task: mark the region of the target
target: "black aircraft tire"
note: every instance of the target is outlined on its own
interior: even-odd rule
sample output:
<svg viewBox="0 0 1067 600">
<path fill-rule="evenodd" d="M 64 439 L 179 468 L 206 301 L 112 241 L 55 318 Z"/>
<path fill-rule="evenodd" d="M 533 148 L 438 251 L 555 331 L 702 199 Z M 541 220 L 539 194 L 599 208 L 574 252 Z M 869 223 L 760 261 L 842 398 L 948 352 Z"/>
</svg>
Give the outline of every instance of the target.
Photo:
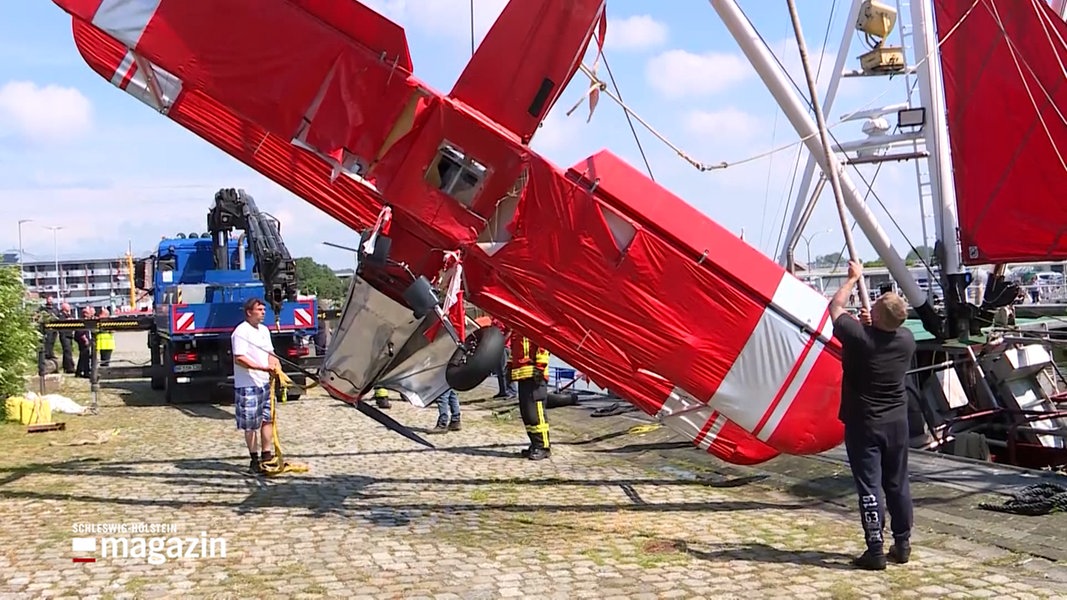
<svg viewBox="0 0 1067 600">
<path fill-rule="evenodd" d="M 576 406 L 579 402 L 579 394 L 575 392 L 549 392 L 546 401 L 546 408 L 555 408 L 567 406 Z"/>
<path fill-rule="evenodd" d="M 494 326 L 486 326 L 478 329 L 468 336 L 467 341 L 476 343 L 474 351 L 468 354 L 463 348 L 457 348 L 447 365 L 445 375 L 446 381 L 451 388 L 457 391 L 469 391 L 475 388 L 488 378 L 493 371 L 499 368 L 501 357 L 505 349 L 504 336 L 500 329 Z"/>
</svg>

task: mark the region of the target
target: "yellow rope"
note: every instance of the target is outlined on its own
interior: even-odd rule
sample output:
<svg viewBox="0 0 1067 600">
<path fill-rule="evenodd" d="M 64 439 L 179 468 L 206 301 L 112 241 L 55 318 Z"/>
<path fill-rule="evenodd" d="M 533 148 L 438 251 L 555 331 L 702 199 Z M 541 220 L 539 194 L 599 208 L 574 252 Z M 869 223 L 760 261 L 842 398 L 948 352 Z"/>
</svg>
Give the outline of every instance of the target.
<svg viewBox="0 0 1067 600">
<path fill-rule="evenodd" d="M 282 447 L 279 439 L 278 428 L 279 415 L 276 411 L 276 398 L 278 386 L 281 386 L 282 403 L 286 403 L 288 388 L 294 383 L 279 367 L 272 373 L 269 391 L 272 421 L 271 425 L 273 446 L 273 456 L 271 460 L 261 463 L 265 476 L 276 476 L 285 473 L 303 473 L 309 470 L 307 465 L 298 463 L 291 463 L 284 461 Z"/>
<path fill-rule="evenodd" d="M 661 427 L 661 424 L 655 423 L 652 424 L 638 425 L 630 428 L 627 433 L 631 435 L 636 435 L 646 433 L 657 430 Z"/>
</svg>

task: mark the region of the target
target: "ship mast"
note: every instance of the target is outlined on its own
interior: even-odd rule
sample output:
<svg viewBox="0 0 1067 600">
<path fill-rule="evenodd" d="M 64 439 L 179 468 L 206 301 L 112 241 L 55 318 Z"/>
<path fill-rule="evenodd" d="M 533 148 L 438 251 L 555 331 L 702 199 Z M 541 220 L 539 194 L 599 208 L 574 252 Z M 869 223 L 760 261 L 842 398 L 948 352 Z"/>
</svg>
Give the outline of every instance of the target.
<svg viewBox="0 0 1067 600">
<path fill-rule="evenodd" d="M 734 0 L 708 0 L 780 106 L 807 148 L 825 173 L 833 169 L 838 172 L 844 202 L 856 222 L 881 258 L 922 321 L 925 328 L 937 337 L 943 336 L 942 321 L 925 291 L 921 289 L 886 234 L 864 202 L 855 184 L 843 169 L 840 161 L 833 152 L 827 152 L 819 138 L 815 122 L 793 88 L 790 80 L 767 46 Z"/>
</svg>

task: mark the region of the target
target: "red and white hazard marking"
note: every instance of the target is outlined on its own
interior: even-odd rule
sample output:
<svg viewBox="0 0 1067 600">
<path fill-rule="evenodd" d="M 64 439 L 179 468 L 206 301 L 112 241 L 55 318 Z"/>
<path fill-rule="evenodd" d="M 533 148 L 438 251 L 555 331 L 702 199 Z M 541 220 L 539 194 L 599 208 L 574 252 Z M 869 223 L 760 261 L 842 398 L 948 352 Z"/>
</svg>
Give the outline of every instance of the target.
<svg viewBox="0 0 1067 600">
<path fill-rule="evenodd" d="M 174 330 L 177 332 L 190 332 L 195 331 L 195 322 L 194 315 L 191 311 L 184 313 L 180 313 L 175 316 L 174 323 Z"/>
<path fill-rule="evenodd" d="M 310 310 L 306 308 L 295 308 L 294 313 L 295 325 L 303 327 L 311 327 L 313 324 L 313 318 Z"/>
</svg>

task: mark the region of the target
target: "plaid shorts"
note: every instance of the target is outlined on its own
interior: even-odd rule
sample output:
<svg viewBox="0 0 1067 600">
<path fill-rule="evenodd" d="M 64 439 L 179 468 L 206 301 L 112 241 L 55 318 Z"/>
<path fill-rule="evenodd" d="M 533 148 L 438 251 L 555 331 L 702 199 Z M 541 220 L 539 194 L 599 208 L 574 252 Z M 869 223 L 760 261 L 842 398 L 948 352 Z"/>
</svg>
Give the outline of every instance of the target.
<svg viewBox="0 0 1067 600">
<path fill-rule="evenodd" d="M 235 414 L 237 429 L 241 430 L 252 431 L 258 430 L 262 425 L 271 423 L 270 386 L 268 384 L 260 387 L 241 387 L 235 388 Z"/>
</svg>

